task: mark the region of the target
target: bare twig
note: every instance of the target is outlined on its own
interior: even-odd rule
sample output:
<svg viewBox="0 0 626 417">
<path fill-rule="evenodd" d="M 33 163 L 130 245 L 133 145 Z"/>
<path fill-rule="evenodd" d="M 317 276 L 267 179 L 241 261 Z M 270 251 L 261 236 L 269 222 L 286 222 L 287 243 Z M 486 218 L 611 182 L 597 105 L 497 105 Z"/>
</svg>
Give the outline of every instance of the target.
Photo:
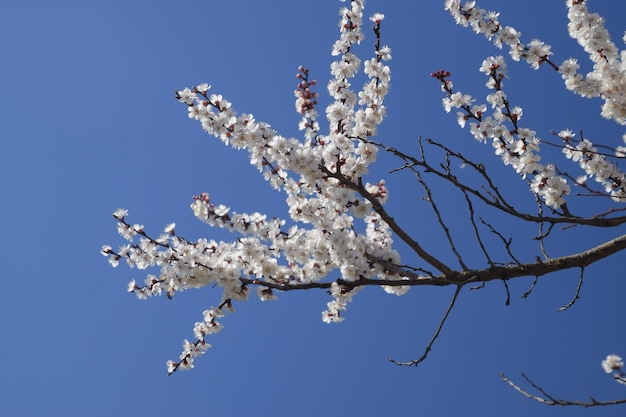
<svg viewBox="0 0 626 417">
<path fill-rule="evenodd" d="M 503 282 L 506 291 L 507 297 L 505 303 L 506 306 L 510 305 L 510 292 L 508 284 L 506 280 L 501 281 Z"/>
<path fill-rule="evenodd" d="M 564 214 L 557 216 L 550 216 L 544 217 L 520 212 L 507 202 L 501 194 L 482 164 L 475 163 L 431 139 L 425 139 L 430 144 L 440 148 L 459 160 L 464 164 L 474 169 L 486 182 L 490 191 L 485 194 L 459 181 L 457 177 L 430 165 L 425 159 L 418 159 L 402 152 L 397 149 L 369 139 L 354 137 L 352 139 L 361 140 L 381 148 L 405 161 L 405 165 L 398 169 L 406 169 L 412 166 L 422 167 L 427 172 L 437 176 L 448 182 L 458 189 L 463 190 L 477 197 L 486 204 L 510 215 L 524 220 L 537 223 L 542 221 L 548 223 L 571 224 L 584 225 L 598 227 L 614 227 L 626 223 L 626 216 L 612 217 L 594 217 L 588 218 L 572 216 Z"/>
<path fill-rule="evenodd" d="M 607 210 L 601 213 L 595 214 L 597 215 L 590 216 L 590 218 L 602 218 L 617 212 L 621 212 L 626 211 L 626 207 L 621 207 L 623 208 L 610 208 Z M 562 227 L 561 230 L 565 230 L 579 226 L 576 224 L 571 224 Z"/>
<path fill-rule="evenodd" d="M 466 191 L 462 190 L 463 194 L 464 194 L 470 216 L 470 220 L 477 240 L 482 251 L 487 261 L 490 266 L 494 266 L 495 265 L 490 256 L 483 242 L 477 226 L 475 220 L 475 215 L 473 205 Z"/>
<path fill-rule="evenodd" d="M 544 234 L 542 230 L 543 223 L 541 223 L 539 227 L 539 230 L 540 234 L 538 237 L 534 238 L 539 241 L 540 247 L 541 252 L 544 257 L 544 259 L 549 259 L 550 257 L 547 253 L 546 249 L 545 248 L 545 238 L 549 235 L 552 230 L 554 226 L 554 224 L 550 224 L 547 231 Z"/>
<path fill-rule="evenodd" d="M 529 289 L 523 294 L 522 294 L 521 298 L 527 298 L 533 290 L 535 287 L 538 281 L 539 276 L 535 276 L 534 280 Z"/>
<path fill-rule="evenodd" d="M 455 292 L 447 309 L 439 324 L 439 325 L 435 333 L 426 347 L 424 352 L 422 356 L 418 359 L 405 362 L 401 362 L 397 361 L 392 358 L 388 358 L 389 361 L 397 365 L 402 366 L 416 366 L 420 363 L 426 359 L 441 331 L 450 313 L 454 306 L 462 287 L 460 284 L 455 290 Z"/>
<path fill-rule="evenodd" d="M 555 224 L 554 223 L 550 223 L 546 232 L 543 232 L 544 222 L 542 221 L 538 223 L 539 231 L 539 235 L 535 239 L 539 241 L 540 250 L 544 257 L 544 259 L 550 259 L 545 248 L 545 240 L 549 235 L 553 228 Z M 538 204 L 538 215 L 543 218 L 543 204 L 540 199 L 538 195 L 535 195 L 537 206 Z"/>
<path fill-rule="evenodd" d="M 449 229 L 446 225 L 436 204 L 433 198 L 432 193 L 430 189 L 426 183 L 422 178 L 419 171 L 414 171 L 419 183 L 421 184 L 425 191 L 427 195 L 427 200 L 430 204 L 437 218 L 438 222 L 443 230 L 445 234 L 451 249 L 456 257 L 459 263 L 463 270 L 467 270 L 469 269 L 464 262 L 454 243 Z"/>
<path fill-rule="evenodd" d="M 489 228 L 491 232 L 498 236 L 502 241 L 504 245 L 507 252 L 511 258 L 516 264 L 520 265 L 521 263 L 513 254 L 511 250 L 512 238 L 507 239 L 490 224 L 488 223 L 483 219 L 479 217 L 480 220 L 482 224 Z"/>
<path fill-rule="evenodd" d="M 576 300 L 580 298 L 580 293 L 583 283 L 584 271 L 584 267 L 583 265 L 580 269 L 579 282 L 576 291 L 575 295 L 571 301 L 566 305 L 560 308 L 559 307 L 559 311 L 564 311 L 570 308 L 576 301 Z"/>
<path fill-rule="evenodd" d="M 521 375 L 532 387 L 538 391 L 541 395 L 532 394 L 522 388 L 510 380 L 506 375 L 501 373 L 500 375 L 502 379 L 518 392 L 523 395 L 540 403 L 552 406 L 558 405 L 559 406 L 577 406 L 584 407 L 605 406 L 622 404 L 626 404 L 626 398 L 622 399 L 605 401 L 598 401 L 591 397 L 590 400 L 586 402 L 578 400 L 570 401 L 572 400 L 565 400 L 556 398 L 550 395 L 542 388 L 533 382 L 523 373 Z"/>
</svg>

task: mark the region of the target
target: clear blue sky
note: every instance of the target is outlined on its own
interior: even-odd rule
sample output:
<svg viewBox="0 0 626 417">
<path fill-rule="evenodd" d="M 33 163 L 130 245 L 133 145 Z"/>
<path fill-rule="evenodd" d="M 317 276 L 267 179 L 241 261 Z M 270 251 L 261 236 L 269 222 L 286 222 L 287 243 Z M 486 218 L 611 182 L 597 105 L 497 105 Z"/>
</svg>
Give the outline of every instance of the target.
<svg viewBox="0 0 626 417">
<path fill-rule="evenodd" d="M 446 308 L 452 289 L 419 288 L 402 297 L 389 296 L 378 289 L 364 290 L 349 307 L 344 324 L 324 325 L 320 314 L 328 300 L 323 292 L 280 294 L 278 302 L 263 304 L 256 300 L 236 305 L 237 312 L 223 319 L 224 331 L 212 339 L 213 348 L 188 372 L 166 377 L 165 360 L 177 358 L 183 338 L 192 338 L 193 323 L 201 318 L 202 310 L 219 302 L 220 291 L 208 289 L 140 302 L 125 290 L 129 279 L 143 280 L 144 271 L 111 268 L 99 253 L 102 244 L 120 244 L 111 213 L 120 206 L 129 209 L 131 220 L 158 234 L 164 225 L 176 220 L 177 232 L 191 239 L 202 236 L 231 239 L 197 222 L 189 209 L 192 195 L 205 191 L 235 210 L 284 216 L 283 196 L 272 191 L 248 164 L 245 156 L 227 149 L 187 119 L 186 108 L 173 98 L 174 90 L 207 81 L 240 112 L 252 113 L 287 136 L 298 135 L 293 93 L 298 64 L 309 67 L 325 102 L 331 46 L 337 35 L 339 1 L 99 1 L 29 0 L 3 3 L 0 24 L 2 112 L 2 211 L 4 238 L 0 240 L 3 292 L 0 308 L 1 328 L 0 416 L 170 416 L 174 415 L 287 416 L 533 416 L 623 415 L 624 408 L 585 410 L 549 408 L 522 398 L 498 378 L 501 371 L 518 380 L 523 371 L 556 396 L 573 399 L 626 397 L 626 390 L 603 373 L 599 363 L 608 352 L 626 355 L 626 336 L 623 331 L 623 254 L 588 269 L 581 299 L 566 313 L 556 311 L 574 295 L 579 272 L 571 271 L 542 279 L 529 299 L 519 299 L 533 279 L 511 281 L 512 305 L 506 306 L 503 285 L 494 282 L 481 291 L 464 291 L 429 359 L 418 368 L 398 368 L 385 360 L 390 356 L 402 360 L 419 357 Z M 487 41 L 454 24 L 440 1 L 412 2 L 369 0 L 366 14 L 384 12 L 383 41 L 393 47 L 392 91 L 388 97 L 389 116 L 379 138 L 407 151 L 416 150 L 416 137 L 430 136 L 489 163 L 528 205 L 533 199 L 516 176 L 500 166 L 490 147 L 475 143 L 441 107 L 441 91 L 429 72 L 442 68 L 451 71 L 456 86 L 479 97 L 486 94 L 478 68 L 485 56 L 499 53 Z M 512 63 L 506 93 L 524 109 L 523 123 L 548 139 L 550 130 L 581 129 L 595 141 L 619 146 L 623 129 L 598 117 L 600 104 L 569 95 L 556 73 L 544 67 L 536 73 L 522 63 Z M 502 21 L 519 29 L 526 41 L 536 37 L 553 45 L 557 63 L 571 56 L 583 58 L 578 46 L 567 36 L 564 1 L 482 2 L 481 7 L 499 9 Z M 446 247 L 414 180 L 405 175 L 384 173 L 399 162 L 384 157 L 372 178 L 387 177 L 394 215 L 433 250 L 443 254 Z M 572 253 L 624 232 L 616 230 L 595 234 L 573 229 L 550 242 L 554 256 Z M 588 6 L 606 16 L 615 41 L 620 47 L 626 3 L 590 1 Z M 519 238 L 517 249 L 529 261 L 539 253 L 533 243 Z M 449 215 L 457 202 L 443 192 L 439 198 Z M 511 224 L 511 236 L 527 236 L 527 225 Z M 368 57 L 372 34 L 360 49 L 362 58 Z"/>
</svg>

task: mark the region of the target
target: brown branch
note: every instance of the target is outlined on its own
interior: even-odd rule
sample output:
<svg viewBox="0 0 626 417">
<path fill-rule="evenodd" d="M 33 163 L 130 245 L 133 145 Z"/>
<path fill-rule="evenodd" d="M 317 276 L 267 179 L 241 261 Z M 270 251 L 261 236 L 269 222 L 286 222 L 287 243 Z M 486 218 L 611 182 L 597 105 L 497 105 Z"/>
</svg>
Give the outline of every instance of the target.
<svg viewBox="0 0 626 417">
<path fill-rule="evenodd" d="M 486 170 L 482 164 L 477 164 L 467 159 L 461 155 L 438 143 L 429 138 L 426 139 L 428 143 L 438 147 L 460 160 L 466 165 L 471 167 L 483 177 L 494 194 L 487 196 L 475 189 L 459 181 L 457 177 L 437 169 L 426 161 L 418 159 L 402 152 L 397 149 L 372 140 L 359 138 L 355 138 L 376 146 L 388 152 L 393 154 L 406 162 L 404 169 L 414 166 L 418 166 L 424 168 L 427 173 L 433 174 L 447 181 L 457 188 L 467 192 L 477 197 L 486 204 L 510 215 L 526 221 L 538 223 L 542 222 L 551 223 L 584 225 L 598 227 L 614 227 L 626 223 L 626 216 L 612 217 L 610 218 L 593 216 L 589 218 L 563 215 L 557 217 L 551 216 L 544 217 L 518 211 L 511 205 L 506 202 L 493 183 Z"/>
<path fill-rule="evenodd" d="M 354 183 L 338 171 L 334 172 L 330 171 L 326 166 L 320 163 L 319 169 L 329 177 L 337 179 L 342 185 L 357 192 L 371 203 L 373 208 L 389 226 L 397 236 L 401 239 L 417 254 L 426 262 L 440 271 L 446 276 L 450 276 L 454 275 L 454 271 L 442 262 L 422 248 L 420 244 L 416 241 L 396 223 L 395 219 L 388 214 L 379 200 L 366 190 L 364 186 L 360 183 Z"/>
<path fill-rule="evenodd" d="M 336 282 L 351 289 L 362 286 L 443 286 L 454 285 L 461 286 L 471 283 L 484 283 L 495 280 L 507 280 L 520 277 L 534 276 L 535 278 L 555 272 L 575 268 L 583 268 L 616 253 L 626 249 L 626 234 L 582 252 L 557 258 L 552 258 L 546 261 L 537 260 L 531 263 L 498 266 L 494 266 L 480 270 L 454 271 L 450 274 L 443 274 L 435 276 L 423 276 L 384 260 L 370 255 L 366 255 L 370 261 L 379 263 L 389 270 L 400 275 L 403 279 L 393 279 L 385 280 L 365 278 L 361 277 L 357 280 L 349 281 L 337 278 Z M 246 278 L 240 278 L 241 282 L 245 284 L 262 285 L 284 291 L 314 289 L 329 289 L 332 283 L 328 282 L 296 283 L 278 283 Z"/>
<path fill-rule="evenodd" d="M 495 267 L 477 271 L 467 271 L 459 272 L 452 280 L 476 282 L 490 281 L 496 279 L 509 279 L 524 276 L 542 276 L 550 273 L 573 268 L 582 268 L 623 250 L 626 249 L 626 234 L 595 247 L 575 254 L 551 259 L 544 261 L 539 260 L 533 263 L 529 263 L 517 265 L 511 265 Z"/>
<path fill-rule="evenodd" d="M 540 403 L 552 406 L 558 405 L 559 406 L 578 406 L 587 408 L 597 406 L 606 406 L 622 404 L 626 404 L 626 398 L 622 399 L 606 401 L 598 401 L 591 397 L 589 401 L 586 402 L 578 400 L 573 401 L 569 400 L 558 399 L 550 395 L 542 388 L 530 380 L 526 375 L 522 373 L 522 377 L 534 388 L 542 394 L 540 395 L 531 394 L 510 380 L 506 375 L 501 373 L 500 375 L 502 379 L 514 389 L 521 394 Z"/>
<path fill-rule="evenodd" d="M 626 234 L 582 252 L 557 258 L 552 258 L 545 261 L 537 260 L 531 263 L 496 266 L 492 265 L 488 268 L 477 270 L 454 271 L 449 269 L 438 276 L 428 273 L 419 274 L 420 269 L 397 265 L 387 260 L 364 254 L 371 263 L 378 263 L 388 270 L 398 275 L 400 279 L 372 279 L 363 277 L 353 281 L 339 279 L 335 281 L 351 289 L 362 286 L 420 286 L 424 285 L 439 286 L 455 285 L 460 286 L 471 283 L 485 283 L 496 279 L 505 280 L 528 276 L 534 276 L 536 281 L 538 277 L 558 271 L 574 268 L 583 268 L 616 253 L 626 249 Z M 318 282 L 302 283 L 286 281 L 270 281 L 241 277 L 240 282 L 245 285 L 262 285 L 266 287 L 283 291 L 315 289 L 330 289 L 332 282 Z M 105 253 L 120 258 L 129 258 L 130 254 L 121 255 L 109 248 Z M 404 233 L 381 208 L 386 217 L 397 229 Z M 170 262 L 183 262 L 178 257 L 174 257 Z M 154 241 L 142 230 L 140 234 L 148 239 Z M 195 264 L 199 267 L 210 269 L 209 267 L 201 264 Z M 127 224 L 124 219 L 116 219 L 122 223 Z M 185 239 L 177 235 L 177 239 Z M 164 248 L 170 246 L 161 244 Z M 371 195 L 372 200 L 377 201 Z"/>
</svg>

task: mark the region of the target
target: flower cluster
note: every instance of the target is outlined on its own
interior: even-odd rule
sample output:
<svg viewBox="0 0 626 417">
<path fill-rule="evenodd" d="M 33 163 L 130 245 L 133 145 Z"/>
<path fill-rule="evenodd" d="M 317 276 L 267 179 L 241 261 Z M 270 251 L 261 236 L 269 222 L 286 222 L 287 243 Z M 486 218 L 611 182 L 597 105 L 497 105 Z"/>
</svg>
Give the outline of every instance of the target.
<svg viewBox="0 0 626 417">
<path fill-rule="evenodd" d="M 206 132 L 237 150 L 247 150 L 251 164 L 258 168 L 272 187 L 285 193 L 289 211 L 291 226 L 284 219 L 270 218 L 260 213 L 238 213 L 223 204 L 214 204 L 207 192 L 196 196 L 190 207 L 197 218 L 211 226 L 225 229 L 241 236 L 233 243 L 202 239 L 192 242 L 178 235 L 173 224 L 167 226 L 162 234 L 155 238 L 149 236 L 142 225 L 127 223 L 127 210 L 120 209 L 113 213 L 118 222 L 118 232 L 128 242 L 117 250 L 105 244 L 101 251 L 115 267 L 123 258 L 129 266 L 139 269 L 159 268 L 159 274 L 148 274 L 142 286 L 133 280 L 127 288 L 141 299 L 164 293 L 170 297 L 187 289 L 219 285 L 223 290 L 220 306 L 204 312 L 204 320 L 194 326 L 195 342 L 185 341 L 179 360 L 167 362 L 168 373 L 192 368 L 194 359 L 210 348 L 204 337 L 217 332 L 223 327 L 218 321 L 224 310 L 232 310 L 232 302 L 248 299 L 251 284 L 256 286 L 256 294 L 262 301 L 275 300 L 278 292 L 294 286 L 319 282 L 334 271 L 339 273 L 343 283 L 363 279 L 400 279 L 397 273 L 388 271 L 375 261 L 399 262 L 399 256 L 392 246 L 391 229 L 373 209 L 373 203 L 381 205 L 389 198 L 384 179 L 371 184 L 362 180 L 376 159 L 377 147 L 365 140 L 375 134 L 385 114 L 384 98 L 390 88 L 390 70 L 384 62 L 392 58 L 390 47 L 380 45 L 380 26 L 385 16 L 377 13 L 370 18 L 377 41 L 372 59 L 366 61 L 363 70 L 366 81 L 359 93 L 351 90 L 353 80 L 361 70 L 361 61 L 351 50 L 363 40 L 363 0 L 355 0 L 341 10 L 340 37 L 333 47 L 333 54 L 339 58 L 331 64 L 332 77 L 327 88 L 334 101 L 325 109 L 330 131 L 322 136 L 317 118 L 317 93 L 312 90 L 316 82 L 309 79 L 309 70 L 299 67 L 299 83 L 295 91 L 296 109 L 303 117 L 299 125 L 304 132 L 304 140 L 284 138 L 265 123 L 256 121 L 251 114 L 238 114 L 223 96 L 209 93 L 210 85 L 203 84 L 176 92 L 176 98 L 187 107 L 189 118 L 198 121 Z M 341 313 L 357 290 L 333 282 L 330 293 L 332 297 L 322 319 L 328 323 L 342 320 Z M 388 292 L 403 294 L 408 287 L 389 286 Z M 358 217 L 363 222 L 361 228 L 355 224 Z"/>
<path fill-rule="evenodd" d="M 575 135 L 571 130 L 562 130 L 558 135 L 566 143 L 563 152 L 567 158 L 578 163 L 580 167 L 584 170 L 586 175 L 580 178 L 578 182 L 584 182 L 588 176 L 593 177 L 596 181 L 602 185 L 606 193 L 609 193 L 613 200 L 619 202 L 624 202 L 626 199 L 626 175 L 613 163 L 607 161 L 605 155 L 599 152 L 592 142 L 585 138 L 577 142 L 573 139 Z"/>
<path fill-rule="evenodd" d="M 593 70 L 585 76 L 578 73 L 579 65 L 575 59 L 567 59 L 559 66 L 551 61 L 552 52 L 550 46 L 536 39 L 527 44 L 521 43 L 521 33 L 509 26 L 502 25 L 499 20 L 499 14 L 479 8 L 474 1 L 446 0 L 445 7 L 451 13 L 457 24 L 468 27 L 492 40 L 497 47 L 508 46 L 510 56 L 515 60 L 526 60 L 535 70 L 545 62 L 561 74 L 568 89 L 584 97 L 601 97 L 604 101 L 601 115 L 622 124 L 626 124 L 626 65 L 624 61 L 626 52 L 620 52 L 612 42 L 600 15 L 590 13 L 584 1 L 567 1 L 569 23 L 568 28 L 570 36 L 578 41 L 593 62 Z M 488 109 L 486 104 L 475 105 L 472 96 L 453 91 L 449 75 L 441 71 L 432 74 L 442 82 L 442 88 L 447 94 L 443 101 L 444 109 L 449 113 L 454 107 L 463 110 L 457 113 L 459 126 L 464 127 L 469 119 L 477 120 L 470 123 L 470 131 L 477 140 L 485 141 L 488 137 L 505 164 L 510 165 L 524 178 L 531 174 L 530 188 L 551 208 L 558 209 L 565 205 L 565 198 L 570 192 L 570 187 L 553 164 L 540 164 L 539 139 L 532 130 L 519 127 L 517 123 L 522 115 L 521 107 L 511 107 L 502 88 L 502 81 L 506 75 L 506 63 L 502 56 L 487 58 L 479 69 L 490 77 L 486 87 L 496 90 L 485 99 L 492 109 L 492 115 L 484 117 L 483 113 Z M 564 154 L 579 164 L 587 176 L 593 177 L 615 201 L 624 201 L 624 175 L 615 164 L 611 163 L 585 138 L 575 146 L 568 142 L 573 136 L 569 130 L 563 130 L 560 135 L 565 141 Z M 512 128 L 504 126 L 503 122 L 510 122 Z"/>
<path fill-rule="evenodd" d="M 276 300 L 279 292 L 305 288 L 327 288 L 332 298 L 322 316 L 324 323 L 337 323 L 363 282 L 377 282 L 389 294 L 404 295 L 410 287 L 403 280 L 435 276 L 419 267 L 416 273 L 403 270 L 392 238 L 395 222 L 382 208 L 390 195 L 384 180 L 369 182 L 365 179 L 380 147 L 371 140 L 387 113 L 384 101 L 390 87 L 391 75 L 387 62 L 392 58 L 390 47 L 381 44 L 381 27 L 385 15 L 376 12 L 370 19 L 376 39 L 373 56 L 362 62 L 354 51 L 364 38 L 363 0 L 354 0 L 340 10 L 340 38 L 333 44 L 332 55 L 338 58 L 330 66 L 331 78 L 326 87 L 332 100 L 325 110 L 329 130 L 323 135 L 318 118 L 318 95 L 307 68 L 299 67 L 295 106 L 302 118 L 299 124 L 303 139 L 281 137 L 268 123 L 256 121 L 252 114 L 238 113 L 223 96 L 211 93 L 208 83 L 176 91 L 176 99 L 186 106 L 189 118 L 200 123 L 204 130 L 231 148 L 248 152 L 249 159 L 274 189 L 284 192 L 290 219 L 281 219 L 260 213 L 238 213 L 226 205 L 212 201 L 208 192 L 193 197 L 191 208 L 195 217 L 208 225 L 229 231 L 238 236 L 232 243 L 201 238 L 191 242 L 178 234 L 174 223 L 167 225 L 158 237 L 149 236 L 143 225 L 127 222 L 128 212 L 120 208 L 113 213 L 120 236 L 127 242 L 115 250 L 107 244 L 100 250 L 114 268 L 122 261 L 139 270 L 158 269 L 158 273 L 147 275 L 141 284 L 132 279 L 127 289 L 141 299 L 164 294 L 171 298 L 183 290 L 210 286 L 223 289 L 219 305 L 203 312 L 203 320 L 194 324 L 194 341 L 185 340 L 178 361 L 167 361 L 168 373 L 194 368 L 194 360 L 210 347 L 205 338 L 220 331 L 223 313 L 234 311 L 233 302 L 247 300 L 254 289 L 260 301 Z M 551 209 L 566 215 L 565 199 L 571 188 L 553 164 L 540 162 L 540 140 L 534 131 L 519 124 L 524 110 L 511 104 L 502 87 L 508 69 L 502 55 L 486 58 L 479 69 L 488 77 L 486 103 L 476 104 L 474 97 L 454 90 L 449 72 L 441 70 L 431 74 L 441 82 L 444 109 L 449 112 L 456 108 L 459 126 L 468 127 L 475 139 L 481 142 L 490 140 L 497 155 L 529 183 L 529 187 Z M 500 47 L 507 45 L 514 60 L 524 59 L 535 69 L 546 63 L 560 72 L 569 89 L 587 97 L 601 96 L 605 101 L 602 114 L 623 124 L 626 119 L 624 70 L 617 52 L 603 32 L 603 22 L 584 7 L 581 2 L 570 2 L 570 33 L 581 42 L 594 61 L 594 71 L 585 77 L 577 73 L 577 61 L 568 60 L 559 67 L 551 62 L 551 48 L 537 39 L 522 45 L 519 31 L 499 24 L 498 14 L 477 8 L 474 1 L 463 4 L 458 0 L 446 0 L 446 6 L 457 22 L 489 37 Z M 563 151 L 618 201 L 625 197 L 624 174 L 587 140 L 574 141 L 572 132 L 565 130 L 559 134 L 565 143 Z M 428 255 L 414 242 L 398 233 L 424 260 L 447 276 L 455 272 Z M 604 369 L 621 370 L 621 358 L 614 357 L 603 362 Z M 359 73 L 364 81 L 359 91 L 352 90 Z M 598 25 L 599 31 L 590 30 L 589 25 Z"/>
<path fill-rule="evenodd" d="M 441 82 L 442 91 L 446 94 L 442 101 L 444 109 L 449 112 L 453 109 L 460 109 L 457 113 L 457 122 L 463 128 L 470 119 L 470 131 L 477 141 L 484 142 L 490 138 L 495 151 L 505 165 L 510 165 L 524 179 L 530 176 L 530 189 L 542 199 L 546 205 L 556 210 L 565 205 L 565 196 L 570 193 L 570 188 L 565 178 L 558 175 L 553 164 L 544 165 L 540 163 L 540 140 L 533 130 L 520 126 L 519 122 L 523 114 L 522 107 L 512 106 L 502 88 L 507 72 L 506 62 L 502 56 L 486 57 L 479 70 L 489 77 L 486 86 L 494 92 L 488 95 L 486 99 L 492 114 L 486 115 L 488 108 L 486 103 L 474 104 L 475 100 L 469 95 L 454 91 L 449 72 L 441 70 L 430 74 Z"/>
<path fill-rule="evenodd" d="M 575 59 L 569 59 L 564 62 L 559 69 L 568 89 L 584 97 L 601 97 L 604 101 L 602 108 L 601 115 L 607 119 L 611 119 L 623 125 L 626 124 L 626 82 L 626 51 L 620 51 L 612 41 L 604 23 L 604 19 L 596 13 L 590 13 L 584 1 L 567 1 L 568 11 L 568 30 L 571 37 L 575 39 L 584 49 L 593 63 L 593 70 L 585 75 L 577 74 L 578 65 Z"/>
<path fill-rule="evenodd" d="M 581 45 L 593 63 L 593 70 L 585 75 L 578 73 L 579 66 L 576 60 L 572 58 L 567 59 L 559 66 L 550 61 L 552 54 L 551 47 L 536 38 L 526 45 L 520 41 L 521 33 L 512 27 L 501 24 L 498 19 L 500 14 L 476 7 L 476 1 L 468 1 L 462 4 L 461 0 L 445 0 L 445 7 L 458 24 L 471 28 L 477 33 L 482 34 L 500 48 L 504 45 L 508 46 L 510 56 L 515 60 L 525 60 L 535 69 L 545 62 L 561 74 L 567 88 L 573 92 L 584 97 L 601 97 L 604 101 L 601 112 L 602 116 L 622 124 L 626 124 L 626 85 L 623 81 L 626 77 L 626 51 L 620 51 L 612 41 L 603 18 L 595 13 L 590 13 L 584 1 L 566 1 L 569 22 L 568 29 L 570 36 Z"/>
<path fill-rule="evenodd" d="M 333 297 L 335 299 L 327 303 L 327 310 L 322 312 L 322 320 L 326 323 L 338 323 L 344 320 L 341 316 L 341 311 L 346 310 L 348 301 L 349 303 L 352 299 L 352 295 L 356 293 L 358 289 L 351 290 L 342 287 L 334 281 L 331 286 L 330 293 Z"/>
<path fill-rule="evenodd" d="M 311 88 L 317 84 L 316 80 L 309 81 L 308 77 L 309 73 L 309 70 L 300 65 L 297 77 L 302 80 L 294 92 L 296 99 L 296 110 L 304 116 L 299 124 L 299 130 L 305 130 L 304 135 L 307 140 L 311 141 L 316 137 L 319 130 L 319 124 L 317 121 L 317 112 L 315 109 L 317 102 L 318 93 L 312 91 Z"/>
<path fill-rule="evenodd" d="M 622 369 L 624 365 L 623 359 L 619 356 L 614 354 L 609 354 L 601 363 L 603 370 L 608 374 L 613 374 L 613 378 L 619 383 L 626 384 L 626 380 L 625 375 Z"/>
</svg>

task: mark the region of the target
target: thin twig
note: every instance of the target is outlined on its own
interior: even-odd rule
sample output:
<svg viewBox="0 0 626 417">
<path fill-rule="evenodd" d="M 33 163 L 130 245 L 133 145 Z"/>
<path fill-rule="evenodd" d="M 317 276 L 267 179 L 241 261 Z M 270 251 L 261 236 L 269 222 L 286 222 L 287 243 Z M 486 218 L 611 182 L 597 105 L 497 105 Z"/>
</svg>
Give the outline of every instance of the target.
<svg viewBox="0 0 626 417">
<path fill-rule="evenodd" d="M 570 308 L 576 301 L 576 300 L 580 298 L 580 293 L 583 283 L 584 271 L 584 267 L 583 265 L 580 269 L 579 282 L 576 291 L 575 295 L 571 301 L 566 305 L 558 309 L 560 310 L 557 311 L 564 311 Z"/>
<path fill-rule="evenodd" d="M 458 285 L 447 309 L 439 324 L 439 325 L 435 333 L 426 347 L 424 353 L 419 359 L 413 360 L 406 362 L 401 362 L 397 361 L 392 358 L 388 358 L 389 361 L 397 365 L 402 366 L 416 366 L 427 358 L 428 355 L 431 350 L 434 343 L 439 336 L 442 329 L 451 311 L 454 306 L 463 285 Z"/>
<path fill-rule="evenodd" d="M 372 140 L 355 137 L 350 138 L 359 140 L 378 147 L 398 157 L 404 161 L 405 165 L 396 170 L 408 169 L 412 166 L 422 167 L 427 172 L 436 175 L 459 189 L 464 190 L 476 196 L 486 204 L 510 215 L 531 222 L 539 222 L 567 224 L 588 225 L 598 227 L 612 227 L 626 223 L 626 216 L 607 218 L 589 218 L 569 216 L 565 213 L 555 217 L 541 217 L 527 213 L 519 212 L 505 200 L 482 164 L 472 162 L 461 155 L 438 143 L 429 138 L 425 140 L 430 144 L 440 148 L 452 156 L 457 158 L 467 166 L 472 167 L 487 183 L 487 195 L 459 181 L 456 176 L 442 171 L 431 165 L 425 160 L 421 160 L 402 152 L 397 149 Z"/>
<path fill-rule="evenodd" d="M 415 175 L 427 194 L 427 200 L 430 204 L 437 218 L 438 222 L 443 230 L 445 234 L 451 249 L 456 257 L 459 263 L 463 270 L 468 270 L 468 269 L 456 247 L 453 240 L 449 229 L 446 225 L 436 204 L 433 198 L 431 190 L 421 176 L 419 172 L 414 170 Z"/>
<path fill-rule="evenodd" d="M 529 398 L 546 405 L 553 406 L 557 405 L 560 406 L 578 406 L 587 408 L 597 406 L 606 406 L 622 404 L 626 404 L 626 398 L 622 399 L 606 401 L 598 401 L 591 397 L 589 402 L 585 402 L 578 400 L 573 401 L 569 400 L 557 399 L 550 395 L 542 388 L 529 379 L 525 374 L 521 374 L 524 379 L 534 388 L 544 396 L 532 394 L 522 388 L 510 380 L 505 374 L 501 373 L 500 375 L 503 380 L 519 393 Z"/>
<path fill-rule="evenodd" d="M 537 276 L 535 276 L 534 280 L 529 289 L 523 294 L 522 294 L 521 298 L 527 298 L 531 293 L 535 287 L 538 281 L 539 277 Z"/>
<path fill-rule="evenodd" d="M 521 263 L 513 254 L 511 250 L 512 238 L 507 239 L 490 224 L 480 217 L 479 218 L 479 219 L 483 225 L 487 226 L 489 229 L 501 239 L 504 245 L 507 252 L 511 258 L 517 265 L 521 265 Z"/>
<path fill-rule="evenodd" d="M 490 256 L 483 242 L 481 237 L 477 226 L 475 220 L 475 215 L 473 205 L 469 196 L 465 190 L 462 191 L 465 197 L 470 215 L 470 219 L 476 238 L 483 253 L 486 258 L 489 265 L 493 267 L 495 265 Z"/>
<path fill-rule="evenodd" d="M 510 292 L 508 284 L 506 280 L 502 280 L 503 283 L 506 291 L 507 297 L 505 303 L 506 306 L 510 305 Z"/>
</svg>

